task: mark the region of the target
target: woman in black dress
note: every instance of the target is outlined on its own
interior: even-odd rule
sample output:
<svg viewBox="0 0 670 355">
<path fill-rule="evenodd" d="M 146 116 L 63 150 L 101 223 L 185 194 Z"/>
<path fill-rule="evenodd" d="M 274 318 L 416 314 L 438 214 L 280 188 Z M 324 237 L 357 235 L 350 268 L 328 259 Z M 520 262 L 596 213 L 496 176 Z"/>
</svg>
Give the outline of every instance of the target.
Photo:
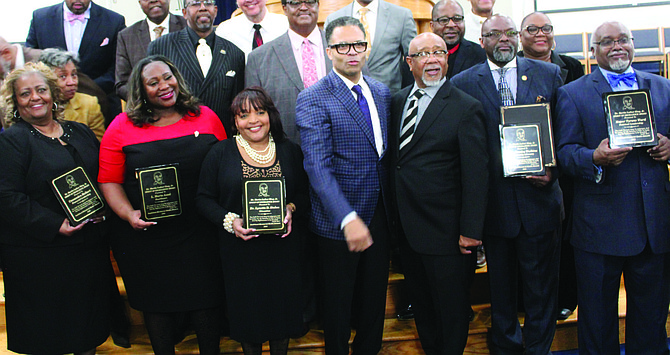
<svg viewBox="0 0 670 355">
<path fill-rule="evenodd" d="M 50 186 L 50 181 L 77 167 L 82 167 L 91 181 L 95 181 L 98 170 L 98 142 L 92 131 L 81 123 L 62 121 L 62 107 L 58 104 L 61 93 L 52 71 L 46 65 L 28 63 L 24 68 L 13 71 L 5 80 L 1 93 L 9 128 L 0 134 L 0 235 L 2 268 L 4 275 L 8 349 L 15 352 L 37 354 L 94 354 L 96 347 L 105 341 L 109 334 L 109 284 L 106 277 L 110 267 L 108 245 L 101 231 L 103 216 L 72 226 Z"/>
<path fill-rule="evenodd" d="M 185 318 L 197 334 L 200 354 L 219 354 L 219 311 L 223 295 L 223 285 L 214 226 L 196 213 L 195 198 L 202 161 L 212 146 L 226 137 L 222 123 L 213 111 L 199 103 L 189 92 L 183 79 L 173 64 L 164 56 L 152 56 L 144 59 L 135 66 L 129 79 L 129 98 L 125 112 L 116 117 L 106 131 L 101 144 L 99 181 L 103 193 L 113 211 L 121 218 L 111 236 L 112 249 L 124 282 L 131 307 L 142 311 L 153 349 L 156 354 L 175 354 L 174 344 L 184 336 L 179 324 Z M 157 183 L 177 186 L 181 210 L 168 210 L 157 203 L 143 203 L 137 170 L 167 165 L 177 171 L 178 182 L 159 179 Z M 158 216 L 151 211 L 152 206 L 168 213 Z M 158 176 L 155 171 L 149 176 Z"/>
<path fill-rule="evenodd" d="M 225 282 L 226 296 L 231 338 L 241 342 L 245 355 L 260 354 L 263 342 L 270 341 L 270 354 L 286 354 L 290 337 L 301 334 L 302 318 L 300 251 L 305 229 L 300 221 L 300 214 L 307 215 L 308 205 L 307 178 L 302 166 L 302 154 L 298 146 L 285 138 L 278 112 L 268 94 L 258 86 L 244 89 L 234 100 L 231 109 L 234 119 L 233 130 L 236 138 L 218 143 L 208 154 L 203 164 L 197 199 L 198 209 L 206 218 L 219 226 L 219 243 Z M 242 178 L 284 177 L 286 186 L 286 233 L 282 235 L 256 233 L 255 229 L 244 229 L 241 217 L 243 213 L 242 200 Z"/>
</svg>

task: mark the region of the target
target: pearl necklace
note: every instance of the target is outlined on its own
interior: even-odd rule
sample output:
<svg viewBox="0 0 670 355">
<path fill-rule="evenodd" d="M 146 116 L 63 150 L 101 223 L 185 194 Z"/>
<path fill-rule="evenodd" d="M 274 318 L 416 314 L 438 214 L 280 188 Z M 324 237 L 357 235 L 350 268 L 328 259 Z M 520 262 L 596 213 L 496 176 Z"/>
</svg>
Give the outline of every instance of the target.
<svg viewBox="0 0 670 355">
<path fill-rule="evenodd" d="M 238 134 L 235 137 L 238 144 L 243 148 L 246 153 L 251 159 L 257 163 L 262 164 L 267 164 L 273 161 L 275 156 L 276 148 L 274 141 L 271 135 L 269 135 L 269 142 L 266 148 L 260 151 L 253 149 L 249 144 L 242 136 Z"/>
</svg>

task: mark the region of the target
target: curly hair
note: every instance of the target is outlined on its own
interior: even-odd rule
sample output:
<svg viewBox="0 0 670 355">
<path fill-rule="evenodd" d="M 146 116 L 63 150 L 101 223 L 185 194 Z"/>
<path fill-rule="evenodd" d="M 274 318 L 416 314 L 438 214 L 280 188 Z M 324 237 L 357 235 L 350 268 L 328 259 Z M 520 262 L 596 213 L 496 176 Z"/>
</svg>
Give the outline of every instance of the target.
<svg viewBox="0 0 670 355">
<path fill-rule="evenodd" d="M 126 112 L 131 122 L 136 126 L 141 127 L 146 124 L 152 123 L 158 120 L 154 115 L 153 111 L 154 107 L 147 99 L 142 73 L 145 67 L 152 62 L 162 62 L 168 66 L 177 81 L 179 93 L 176 100 L 175 110 L 182 115 L 194 117 L 200 115 L 200 103 L 198 99 L 192 95 L 185 81 L 175 65 L 166 57 L 160 55 L 153 55 L 143 59 L 136 64 L 132 71 L 128 81 L 128 99 L 126 107 Z"/>
<path fill-rule="evenodd" d="M 62 93 L 58 85 L 56 76 L 48 66 L 41 62 L 39 63 L 26 63 L 23 68 L 13 70 L 5 79 L 0 92 L 0 102 L 5 110 L 5 120 L 6 128 L 19 121 L 24 120 L 20 116 L 18 112 L 16 96 L 16 81 L 26 75 L 37 74 L 41 76 L 49 88 L 52 100 L 55 105 L 53 112 L 53 119 L 58 121 L 62 120 L 64 108 Z"/>
<path fill-rule="evenodd" d="M 269 117 L 270 133 L 275 141 L 279 142 L 283 141 L 286 137 L 280 117 L 280 114 L 268 93 L 262 88 L 258 86 L 252 86 L 243 90 L 234 98 L 230 108 L 231 112 L 232 131 L 232 135 L 239 134 L 235 122 L 236 117 L 243 113 L 247 113 L 253 110 L 258 111 L 263 110 L 267 112 Z"/>
</svg>

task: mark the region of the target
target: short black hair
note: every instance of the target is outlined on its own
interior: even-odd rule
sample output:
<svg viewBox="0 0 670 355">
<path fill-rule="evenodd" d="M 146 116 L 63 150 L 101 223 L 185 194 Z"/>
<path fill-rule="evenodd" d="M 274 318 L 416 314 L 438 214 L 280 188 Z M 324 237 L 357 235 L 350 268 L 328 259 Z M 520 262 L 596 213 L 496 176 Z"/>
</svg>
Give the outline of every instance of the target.
<svg viewBox="0 0 670 355">
<path fill-rule="evenodd" d="M 329 23 L 326 29 L 325 34 L 327 44 L 330 45 L 330 39 L 334 30 L 339 27 L 352 26 L 356 26 L 360 29 L 363 34 L 365 40 L 365 29 L 361 22 L 357 19 L 352 17 L 346 16 L 344 17 L 340 17 L 336 19 Z"/>
<path fill-rule="evenodd" d="M 259 86 L 252 86 L 243 90 L 234 98 L 230 108 L 231 113 L 232 129 L 233 136 L 238 133 L 235 123 L 236 117 L 243 113 L 247 113 L 253 110 L 258 111 L 263 110 L 267 112 L 269 117 L 270 133 L 275 141 L 280 142 L 286 138 L 281 120 L 279 111 L 274 104 L 271 97 L 264 89 Z"/>
</svg>

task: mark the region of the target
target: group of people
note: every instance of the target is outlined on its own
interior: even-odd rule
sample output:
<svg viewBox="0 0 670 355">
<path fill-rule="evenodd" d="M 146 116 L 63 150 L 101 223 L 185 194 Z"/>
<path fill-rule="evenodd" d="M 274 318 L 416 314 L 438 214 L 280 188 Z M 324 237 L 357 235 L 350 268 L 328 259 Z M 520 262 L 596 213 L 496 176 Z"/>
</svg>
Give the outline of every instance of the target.
<svg viewBox="0 0 670 355">
<path fill-rule="evenodd" d="M 357 0 L 328 16 L 323 31 L 317 25 L 319 0 L 281 0 L 285 16 L 269 13 L 263 0 L 237 0 L 243 14 L 214 27 L 217 8 L 215 0 L 183 0 L 183 17 L 169 14 L 167 0 L 138 0 L 147 18 L 125 29 L 123 17 L 86 0 L 68 0 L 36 11 L 26 44 L 39 52 L 0 41 L 3 81 L 1 90 L 4 133 L 0 133 L 0 256 L 5 285 L 8 348 L 14 352 L 91 354 L 109 336 L 116 290 L 109 254 L 110 245 L 125 285 L 130 306 L 141 311 L 155 354 L 173 354 L 186 329 L 195 331 L 201 354 L 218 354 L 224 316 L 228 320 L 230 338 L 240 342 L 245 354 L 260 354 L 267 340 L 272 354 L 286 354 L 290 338 L 301 336 L 319 300 L 327 354 L 349 354 L 351 329 L 356 329 L 352 353 L 377 354 L 382 344 L 390 247 L 398 246 L 422 349 L 428 354 L 461 354 L 466 346 L 470 313 L 469 297 L 478 248 L 485 244 L 491 293 L 491 352 L 549 354 L 557 320 L 576 308 L 575 296 L 563 306 L 560 291 L 577 290 L 580 308 L 578 330 L 580 354 L 607 354 L 619 351 L 617 297 L 622 273 L 627 289 L 626 349 L 632 353 L 668 353 L 665 327 L 669 300 L 670 198 L 668 163 L 670 156 L 670 80 L 633 69 L 634 42 L 629 29 L 619 22 L 603 22 L 593 33 L 591 47 L 599 67 L 586 77 L 579 61 L 553 52 L 553 26 L 545 13 L 529 13 L 518 28 L 510 17 L 492 13 L 493 1 L 473 0 L 471 13 L 454 0 L 437 1 L 432 11 L 431 32 L 418 34 L 410 10 L 379 0 Z M 557 163 L 540 176 L 504 177 L 500 141 L 501 107 L 547 102 L 551 110 Z M 652 148 L 611 148 L 601 98 L 604 92 L 649 89 L 659 142 Z M 285 180 L 284 233 L 261 233 L 244 224 L 243 180 L 275 177 Z M 68 218 L 52 188 L 52 181 L 80 166 L 109 206 L 78 225 Z M 179 212 L 160 219 L 148 216 L 140 175 L 150 169 L 172 169 L 178 182 Z M 125 111 L 109 122 L 115 96 L 125 100 Z M 479 43 L 467 40 L 465 25 L 477 27 Z M 526 318 L 522 329 L 516 316 L 520 301 Z M 577 281 L 561 284 L 572 274 Z"/>
</svg>

